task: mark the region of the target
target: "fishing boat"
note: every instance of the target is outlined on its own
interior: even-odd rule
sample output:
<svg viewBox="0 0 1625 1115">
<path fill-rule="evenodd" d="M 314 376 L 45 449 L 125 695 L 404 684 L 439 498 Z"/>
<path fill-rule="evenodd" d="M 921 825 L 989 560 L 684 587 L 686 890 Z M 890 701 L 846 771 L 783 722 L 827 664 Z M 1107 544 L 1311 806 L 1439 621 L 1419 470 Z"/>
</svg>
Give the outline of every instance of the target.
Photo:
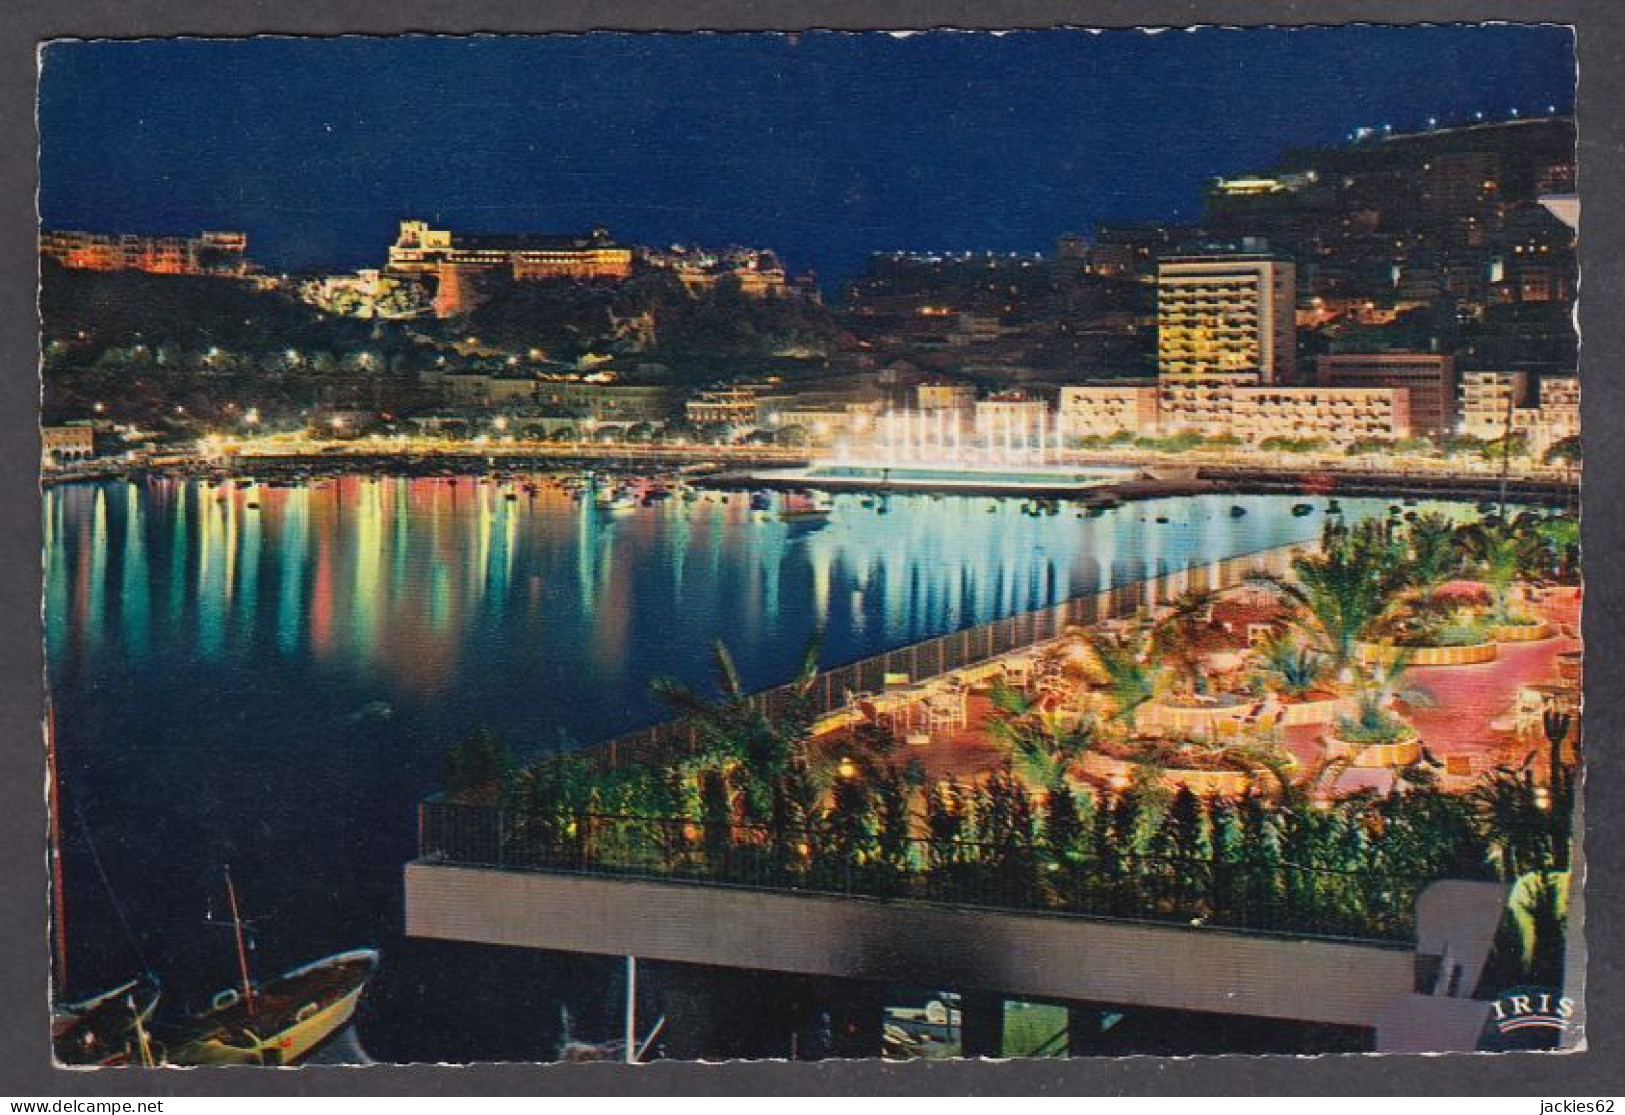
<svg viewBox="0 0 1625 1115">
<path fill-rule="evenodd" d="M 260 984 L 250 976 L 243 925 L 234 884 L 228 869 L 225 882 L 239 969 L 239 985 L 215 993 L 207 1009 L 154 1034 L 169 1063 L 180 1065 L 243 1064 L 286 1065 L 298 1063 L 343 1029 L 352 1019 L 361 994 L 378 966 L 378 952 L 366 948 L 338 953 L 288 971 Z"/>
<path fill-rule="evenodd" d="M 151 1065 L 155 1063 L 145 1028 L 162 997 L 157 980 L 149 975 L 138 977 L 82 1000 L 54 1003 L 51 1012 L 51 1033 L 54 1059 L 62 1065 L 85 1066 Z M 46 743 L 49 779 L 48 788 L 54 978 L 57 987 L 66 983 L 68 976 L 66 902 L 63 887 L 59 784 L 55 739 L 54 705 L 47 703 Z M 117 906 L 118 900 L 109 883 L 109 899 Z M 87 841 L 91 839 L 88 825 L 84 834 Z"/>
<path fill-rule="evenodd" d="M 294 969 L 261 984 L 224 989 L 213 998 L 209 1009 L 158 1034 L 170 1063 L 180 1065 L 236 1064 L 287 1065 L 300 1062 L 350 1023 L 363 990 L 378 966 L 377 951 L 362 949 L 339 953 Z"/>
<path fill-rule="evenodd" d="M 55 1060 L 62 1065 L 107 1067 L 155 1063 L 146 1028 L 159 1002 L 161 993 L 156 981 L 142 976 L 81 1002 L 53 1007 L 51 1033 Z"/>
</svg>

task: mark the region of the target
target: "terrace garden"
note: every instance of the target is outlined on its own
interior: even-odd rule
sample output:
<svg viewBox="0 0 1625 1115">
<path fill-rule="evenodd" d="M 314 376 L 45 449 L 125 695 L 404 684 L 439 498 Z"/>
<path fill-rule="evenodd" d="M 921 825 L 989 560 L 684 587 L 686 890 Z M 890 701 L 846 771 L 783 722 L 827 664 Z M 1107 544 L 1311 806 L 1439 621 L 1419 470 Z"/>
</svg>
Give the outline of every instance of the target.
<svg viewBox="0 0 1625 1115">
<path fill-rule="evenodd" d="M 1150 609 L 1120 616 L 931 679 L 897 679 L 830 712 L 812 698 L 821 677 L 815 641 L 796 679 L 765 702 L 743 692 L 727 648 L 717 646 L 715 693 L 657 681 L 654 689 L 686 727 L 682 743 L 643 761 L 607 763 L 601 749 L 561 753 L 515 767 L 495 741 L 480 736 L 452 754 L 445 796 L 425 804 L 425 854 L 520 868 L 639 874 L 693 881 L 1364 938 L 1406 938 L 1417 893 L 1439 878 L 1522 879 L 1521 894 L 1553 891 L 1531 882 L 1566 871 L 1578 744 L 1576 671 L 1542 682 L 1541 671 L 1578 658 L 1572 631 L 1577 558 L 1571 518 L 1531 513 L 1467 523 L 1397 512 L 1352 526 L 1331 518 L 1317 549 L 1296 554 L 1284 576 L 1258 575 L 1228 589 L 1172 592 Z M 1506 646 L 1507 662 L 1419 665 L 1427 648 Z M 1543 636 L 1502 645 L 1495 632 L 1537 623 Z"/>
</svg>

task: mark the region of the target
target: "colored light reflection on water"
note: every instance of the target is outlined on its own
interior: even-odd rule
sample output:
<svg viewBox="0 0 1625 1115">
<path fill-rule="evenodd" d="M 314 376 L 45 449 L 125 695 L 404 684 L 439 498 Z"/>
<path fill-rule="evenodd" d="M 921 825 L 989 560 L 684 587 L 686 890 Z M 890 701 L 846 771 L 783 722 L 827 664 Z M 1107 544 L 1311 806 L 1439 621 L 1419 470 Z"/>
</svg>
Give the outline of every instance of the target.
<svg viewBox="0 0 1625 1115">
<path fill-rule="evenodd" d="M 712 639 L 725 638 L 752 688 L 785 680 L 814 628 L 825 629 L 825 661 L 840 662 L 1165 570 L 1316 537 L 1323 515 L 1292 516 L 1290 497 L 1192 497 L 1121 507 L 1098 517 L 1024 515 L 1016 499 L 838 495 L 827 521 L 797 522 L 751 511 L 745 495 L 713 495 L 606 513 L 554 486 L 350 477 L 299 488 L 242 487 L 186 481 L 70 485 L 49 490 L 45 502 L 47 653 L 66 809 L 70 941 L 76 988 L 123 977 L 133 956 L 88 854 L 92 837 L 144 954 L 174 988 L 222 986 L 230 977 L 222 941 L 203 922 L 225 862 L 265 920 L 260 948 L 265 968 L 398 933 L 401 864 L 414 853 L 414 801 L 437 784 L 444 747 L 477 726 L 488 726 L 520 751 L 609 737 L 660 718 L 647 686 L 659 674 L 707 684 Z M 1351 517 L 1384 509 L 1387 501 L 1343 500 Z"/>
</svg>

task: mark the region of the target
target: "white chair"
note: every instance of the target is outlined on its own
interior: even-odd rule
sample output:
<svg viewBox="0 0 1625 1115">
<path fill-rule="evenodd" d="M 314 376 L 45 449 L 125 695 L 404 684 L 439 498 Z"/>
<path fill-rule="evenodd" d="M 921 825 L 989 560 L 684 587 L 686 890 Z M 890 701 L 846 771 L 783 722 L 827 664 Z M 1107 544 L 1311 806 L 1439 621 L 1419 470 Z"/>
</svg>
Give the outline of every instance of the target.
<svg viewBox="0 0 1625 1115">
<path fill-rule="evenodd" d="M 959 726 L 959 715 L 957 709 L 949 701 L 938 699 L 927 702 L 923 707 L 926 728 L 929 733 L 933 735 L 940 731 L 949 731 Z"/>
</svg>

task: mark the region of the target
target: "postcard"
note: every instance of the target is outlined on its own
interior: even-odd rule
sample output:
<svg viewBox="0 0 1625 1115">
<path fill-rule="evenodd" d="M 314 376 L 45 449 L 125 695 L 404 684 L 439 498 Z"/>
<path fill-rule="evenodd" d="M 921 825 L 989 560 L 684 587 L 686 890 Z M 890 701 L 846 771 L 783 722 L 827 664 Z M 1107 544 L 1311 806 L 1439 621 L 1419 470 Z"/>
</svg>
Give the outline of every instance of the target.
<svg viewBox="0 0 1625 1115">
<path fill-rule="evenodd" d="M 51 1031 L 56 1064 L 82 1069 L 501 1062 L 1025 1058 L 1578 1050 L 1585 1042 L 1576 806 L 1583 774 L 1575 38 L 1560 25 L 1354 25 L 1167 30 L 82 39 L 39 50 L 43 572 L 50 818 Z"/>
</svg>

